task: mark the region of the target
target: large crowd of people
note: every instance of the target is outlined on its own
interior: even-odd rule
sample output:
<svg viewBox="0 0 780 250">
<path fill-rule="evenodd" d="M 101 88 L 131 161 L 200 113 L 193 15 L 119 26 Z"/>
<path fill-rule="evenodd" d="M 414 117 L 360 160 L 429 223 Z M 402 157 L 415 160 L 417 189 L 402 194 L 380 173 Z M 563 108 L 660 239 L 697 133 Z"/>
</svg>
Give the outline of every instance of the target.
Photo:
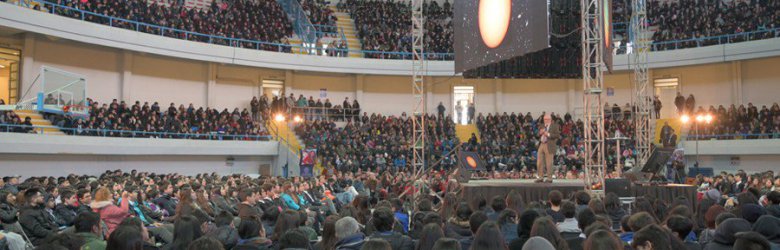
<svg viewBox="0 0 780 250">
<path fill-rule="evenodd" d="M 348 0 L 337 3 L 337 7 L 343 11 L 349 12 L 355 23 L 358 35 L 361 39 L 363 50 L 381 52 L 410 52 L 412 45 L 410 12 L 411 7 L 407 2 L 397 1 L 378 1 Z M 447 0 L 441 6 L 435 1 L 425 3 L 424 10 L 426 18 L 425 27 L 425 53 L 431 53 L 453 53 L 452 5 Z M 409 56 L 396 53 L 375 53 L 364 53 L 364 57 L 371 58 L 393 59 L 409 58 Z M 440 58 L 436 55 L 432 54 L 428 57 L 432 59 Z M 451 60 L 452 56 L 439 55 Z"/>
<path fill-rule="evenodd" d="M 706 108 L 700 106 L 691 114 L 710 114 L 713 118 L 710 123 L 702 123 L 698 124 L 698 129 L 692 129 L 688 140 L 735 139 L 776 139 L 780 138 L 780 106 L 776 103 L 772 104 L 770 108 L 763 104 L 760 109 L 752 103 L 748 103 L 748 105 L 731 105 L 727 108 L 722 105 L 716 107 L 712 105 Z"/>
<path fill-rule="evenodd" d="M 65 133 L 73 135 L 107 136 L 112 137 L 180 138 L 191 139 L 255 140 L 268 138 L 262 136 L 268 135 L 263 118 L 256 113 L 254 106 L 251 113 L 246 107 L 241 111 L 236 107 L 232 112 L 227 109 L 219 110 L 207 107 L 196 108 L 191 103 L 187 108 L 182 104 L 177 107 L 173 102 L 167 109 L 156 102 L 152 103 L 137 101 L 131 105 L 123 101 L 119 102 L 115 99 L 110 103 L 99 103 L 90 99 L 89 117 L 85 119 L 81 117 L 69 115 L 47 115 L 48 119 L 55 125 L 62 128 L 66 128 Z"/>
<path fill-rule="evenodd" d="M 774 1 L 712 1 L 690 0 L 680 0 L 676 1 L 648 1 L 648 18 L 652 26 L 658 27 L 653 36 L 654 42 L 661 42 L 679 40 L 693 40 L 677 44 L 671 43 L 665 43 L 652 49 L 661 50 L 705 46 L 728 42 L 736 42 L 779 37 L 780 33 L 774 30 L 780 26 L 780 2 Z M 702 38 L 741 33 L 745 32 L 761 32 L 744 36 L 738 36 L 727 39 L 704 39 Z"/>
<path fill-rule="evenodd" d="M 650 196 L 637 197 L 630 206 L 624 206 L 616 194 L 608 192 L 604 198 L 592 197 L 582 190 L 567 197 L 557 190 L 551 190 L 544 200 L 526 200 L 516 192 L 490 197 L 463 197 L 455 175 L 435 170 L 416 174 L 409 171 L 337 171 L 327 175 L 309 178 L 232 175 L 202 174 L 191 176 L 116 170 L 93 176 L 30 177 L 23 181 L 17 176 L 6 176 L 0 180 L 0 248 L 23 249 L 27 238 L 36 249 L 110 249 L 114 250 L 167 249 L 217 250 L 226 249 L 367 249 L 400 250 L 459 249 L 487 250 L 530 249 L 775 249 L 780 246 L 780 177 L 771 171 L 748 174 L 741 171 L 697 178 L 698 195 L 694 197 L 676 197 L 666 200 Z"/>
<path fill-rule="evenodd" d="M 0 132 L 8 132 L 25 133 L 29 133 L 34 132 L 31 121 L 31 117 L 21 117 L 13 111 L 6 111 L 0 110 Z M 5 105 L 5 101 L 2 99 L 0 99 L 0 105 Z"/>
<path fill-rule="evenodd" d="M 412 169 L 412 118 L 420 121 L 420 117 L 411 117 L 404 113 L 399 116 L 387 116 L 363 113 L 363 115 L 347 120 L 343 127 L 338 127 L 333 119 L 306 121 L 295 129 L 307 148 L 316 149 L 324 168 L 335 168 L 341 171 L 373 171 L 393 169 L 397 171 Z M 426 162 L 432 167 L 438 169 L 448 169 L 456 163 L 451 153 L 459 143 L 455 130 L 454 121 L 449 117 L 428 115 L 426 119 L 426 125 L 428 145 L 425 145 L 426 151 Z"/>
<path fill-rule="evenodd" d="M 169 1 L 168 6 L 139 0 L 121 2 L 100 0 L 57 0 L 52 3 L 99 14 L 157 26 L 138 26 L 133 23 L 114 20 L 95 15 L 86 15 L 83 20 L 114 26 L 189 40 L 252 48 L 258 48 L 257 44 L 249 42 L 233 42 L 189 34 L 185 31 L 224 37 L 282 44 L 289 44 L 286 38 L 292 36 L 292 27 L 281 7 L 274 1 L 265 0 L 259 1 L 237 0 L 214 2 L 205 10 L 185 8 L 182 1 Z M 780 32 L 775 31 L 780 25 L 780 4 L 776 1 L 720 1 L 681 0 L 677 1 L 648 1 L 648 20 L 654 29 L 653 40 L 657 44 L 651 49 L 664 50 L 704 46 L 716 44 L 778 37 Z M 409 4 L 401 1 L 377 1 L 350 0 L 337 3 L 338 10 L 350 13 L 353 19 L 364 50 L 373 51 L 378 53 L 363 53 L 368 58 L 398 59 L 409 57 L 399 53 L 380 53 L 385 52 L 407 52 L 411 51 L 410 17 Z M 433 53 L 453 53 L 452 5 L 446 0 L 442 5 L 435 1 L 425 3 L 426 28 L 425 51 Z M 325 32 L 334 32 L 336 18 L 328 7 L 329 3 L 321 0 L 306 0 L 301 5 L 312 23 L 321 25 L 318 29 Z M 613 1 L 613 22 L 618 24 L 616 32 L 623 41 L 622 45 L 628 43 L 628 29 L 632 12 L 630 0 Z M 263 43 L 258 49 L 291 52 L 291 48 Z M 65 8 L 55 8 L 58 15 L 81 18 L 80 14 Z M 720 36 L 745 32 L 754 32 L 748 35 L 725 38 L 711 38 Z M 431 59 L 451 59 L 451 55 L 430 55 Z M 158 27 L 171 28 L 164 31 Z M 685 42 L 667 43 L 681 40 Z"/>
<path fill-rule="evenodd" d="M 184 31 L 228 38 L 279 44 L 287 43 L 286 38 L 292 35 L 292 27 L 284 11 L 276 1 L 270 0 L 247 0 L 213 1 L 210 7 L 206 10 L 185 8 L 183 1 L 168 1 L 168 6 L 143 0 L 116 1 L 96 0 L 56 0 L 51 3 L 98 14 L 84 16 L 84 21 L 99 23 L 124 28 L 152 34 L 159 34 L 180 39 L 257 49 L 257 45 L 250 42 L 233 43 L 224 39 L 214 39 L 204 36 L 198 36 Z M 44 4 L 44 8 L 55 8 L 54 14 L 82 19 L 81 14 L 73 10 Z M 289 48 L 268 44 L 261 44 L 258 49 L 285 52 L 289 52 Z M 117 20 L 111 21 L 103 16 L 123 19 L 155 26 L 138 26 L 134 23 Z"/>
<path fill-rule="evenodd" d="M 487 169 L 492 169 L 518 172 L 526 178 L 533 178 L 537 162 L 537 149 L 540 138 L 538 134 L 545 112 L 534 119 L 530 112 L 525 115 L 512 113 L 478 115 L 476 121 L 480 134 L 479 140 L 474 135 L 465 145 L 465 149 L 478 152 L 487 163 Z M 554 173 L 557 178 L 580 178 L 579 173 L 584 162 L 584 125 L 582 120 L 573 120 L 570 114 L 565 114 L 561 117 L 553 113 L 551 115 L 553 122 L 558 124 L 562 130 L 557 152 L 553 152 L 555 165 L 561 168 Z M 607 117 L 604 123 L 607 138 L 612 138 L 619 134 L 630 139 L 621 143 L 620 153 L 614 141 L 607 141 L 606 146 L 605 156 L 610 176 L 616 175 L 612 172 L 618 166 L 618 153 L 620 157 L 620 165 L 631 167 L 635 161 L 634 143 L 633 138 L 635 128 L 629 112 L 619 116 L 615 115 Z"/>
</svg>

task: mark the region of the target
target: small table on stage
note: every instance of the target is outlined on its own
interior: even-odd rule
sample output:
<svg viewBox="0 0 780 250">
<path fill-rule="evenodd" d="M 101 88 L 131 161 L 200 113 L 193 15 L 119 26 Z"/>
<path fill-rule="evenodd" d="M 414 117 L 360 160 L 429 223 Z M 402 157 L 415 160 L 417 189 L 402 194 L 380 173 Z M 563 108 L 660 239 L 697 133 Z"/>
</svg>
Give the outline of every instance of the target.
<svg viewBox="0 0 780 250">
<path fill-rule="evenodd" d="M 615 137 L 611 138 L 609 138 L 606 140 L 615 141 L 617 145 L 616 152 L 616 165 L 615 169 L 618 173 L 618 176 L 622 176 L 622 169 L 621 156 L 622 152 L 620 149 L 620 141 L 623 140 L 621 141 L 629 140 L 629 138 L 623 136 L 618 132 L 617 131 Z"/>
</svg>

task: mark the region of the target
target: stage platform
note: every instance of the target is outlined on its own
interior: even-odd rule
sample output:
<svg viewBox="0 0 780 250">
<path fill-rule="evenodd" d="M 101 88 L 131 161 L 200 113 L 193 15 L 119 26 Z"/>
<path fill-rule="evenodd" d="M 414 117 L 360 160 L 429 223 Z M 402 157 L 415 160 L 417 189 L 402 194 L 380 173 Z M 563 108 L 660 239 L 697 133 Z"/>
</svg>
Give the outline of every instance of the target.
<svg viewBox="0 0 780 250">
<path fill-rule="evenodd" d="M 581 180 L 556 180 L 552 183 L 534 183 L 534 180 L 530 179 L 516 180 L 500 179 L 498 180 L 472 180 L 467 183 L 463 184 L 463 194 L 462 198 L 469 202 L 474 196 L 482 196 L 489 201 L 496 195 L 500 195 L 504 196 L 513 190 L 520 193 L 526 203 L 533 201 L 538 201 L 547 200 L 548 193 L 553 190 L 557 190 L 561 192 L 565 199 L 571 197 L 576 191 L 585 190 L 585 183 Z M 696 201 L 696 187 L 691 185 L 667 184 L 669 185 L 641 186 L 632 186 L 631 191 L 634 197 L 647 196 L 651 196 L 665 201 L 669 205 L 677 196 L 685 196 L 691 201 Z"/>
</svg>

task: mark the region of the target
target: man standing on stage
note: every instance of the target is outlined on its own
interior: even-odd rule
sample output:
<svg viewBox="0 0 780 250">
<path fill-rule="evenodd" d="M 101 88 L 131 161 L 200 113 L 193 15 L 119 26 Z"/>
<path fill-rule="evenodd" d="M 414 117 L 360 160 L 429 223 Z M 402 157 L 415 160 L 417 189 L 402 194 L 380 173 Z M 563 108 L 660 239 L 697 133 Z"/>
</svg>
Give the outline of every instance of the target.
<svg viewBox="0 0 780 250">
<path fill-rule="evenodd" d="M 537 151 L 537 164 L 538 176 L 535 182 L 539 183 L 543 182 L 552 183 L 553 165 L 553 160 L 555 153 L 557 150 L 557 141 L 560 136 L 560 129 L 558 124 L 552 122 L 552 118 L 550 114 L 545 114 L 543 127 L 539 128 L 539 143 Z"/>
</svg>

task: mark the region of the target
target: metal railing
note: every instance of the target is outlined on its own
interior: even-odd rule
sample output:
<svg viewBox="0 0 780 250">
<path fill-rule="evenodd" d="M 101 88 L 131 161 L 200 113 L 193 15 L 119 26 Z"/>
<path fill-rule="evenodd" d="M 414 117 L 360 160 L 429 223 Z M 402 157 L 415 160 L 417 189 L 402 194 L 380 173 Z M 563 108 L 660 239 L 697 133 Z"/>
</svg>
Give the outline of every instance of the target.
<svg viewBox="0 0 780 250">
<path fill-rule="evenodd" d="M 702 134 L 698 135 L 690 133 L 684 138 L 689 141 L 720 140 L 742 140 L 765 139 L 780 139 L 780 133 L 742 133 L 724 134 L 712 135 Z"/>
<path fill-rule="evenodd" d="M 22 1 L 16 4 L 25 7 L 33 7 L 36 2 L 43 10 L 52 14 L 67 13 L 86 22 L 87 17 L 92 17 L 95 21 L 109 26 L 133 30 L 146 33 L 192 41 L 241 48 L 291 53 L 295 47 L 300 51 L 311 51 L 311 47 L 304 44 L 285 44 L 212 35 L 166 27 L 109 16 L 62 5 L 42 0 L 29 0 L 29 3 Z M 668 41 L 656 41 L 651 44 L 651 50 L 657 51 L 725 44 L 730 43 L 780 37 L 780 27 L 773 29 L 768 29 L 716 36 Z M 333 48 L 341 53 L 362 53 L 365 58 L 389 59 L 412 60 L 412 52 L 401 52 L 366 50 L 354 50 Z M 454 60 L 454 53 L 429 53 L 422 53 L 428 60 L 441 61 Z M 623 43 L 618 49 L 618 54 L 625 54 L 627 47 Z M 612 25 L 620 30 L 624 30 L 624 23 L 620 22 Z M 311 29 L 316 30 L 315 25 L 310 25 Z"/>
<path fill-rule="evenodd" d="M 329 108 L 323 107 L 292 107 L 288 109 L 288 114 L 295 115 L 300 115 L 302 119 L 307 120 L 337 120 L 346 121 L 362 115 L 358 113 L 360 109 Z"/>
<path fill-rule="evenodd" d="M 273 139 L 268 135 L 256 135 L 242 134 L 238 135 L 226 134 L 222 132 L 196 133 L 155 132 L 122 130 L 102 129 L 80 128 L 67 128 L 55 126 L 26 125 L 8 124 L 0 124 L 0 132 L 8 132 L 31 133 L 41 134 L 52 133 L 45 129 L 56 129 L 57 132 L 63 132 L 68 135 L 87 136 L 110 137 L 137 138 L 162 138 L 183 139 L 206 140 L 232 140 L 255 141 L 268 141 Z"/>
</svg>

